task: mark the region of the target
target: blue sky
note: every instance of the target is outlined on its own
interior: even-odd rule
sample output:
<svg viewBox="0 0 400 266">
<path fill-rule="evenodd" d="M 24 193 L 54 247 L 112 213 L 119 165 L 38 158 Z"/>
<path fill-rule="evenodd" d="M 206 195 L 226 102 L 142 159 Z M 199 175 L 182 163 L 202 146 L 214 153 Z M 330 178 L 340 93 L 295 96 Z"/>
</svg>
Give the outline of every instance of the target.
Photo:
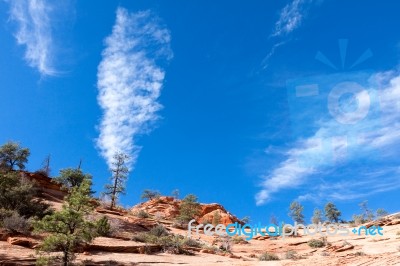
<svg viewBox="0 0 400 266">
<path fill-rule="evenodd" d="M 315 207 L 321 208 L 328 201 L 334 201 L 347 219 L 358 211 L 358 203 L 367 199 L 371 208 L 385 207 L 390 212 L 398 211 L 400 129 L 398 115 L 400 95 L 399 59 L 400 47 L 398 3 L 367 1 L 361 3 L 329 0 L 255 1 L 244 3 L 228 1 L 133 1 L 104 1 L 96 5 L 88 1 L 69 1 L 20 0 L 0 2 L 0 78 L 2 103 L 0 141 L 14 140 L 31 149 L 28 170 L 37 170 L 47 155 L 51 153 L 53 176 L 62 168 L 76 166 L 83 159 L 83 169 L 94 176 L 95 190 L 101 192 L 109 176 L 108 168 L 112 154 L 118 149 L 130 154 L 132 171 L 127 184 L 128 194 L 120 199 L 124 207 L 139 203 L 141 191 L 148 188 L 167 194 L 177 188 L 183 196 L 189 193 L 195 193 L 201 202 L 219 202 L 239 217 L 250 216 L 253 221 L 268 221 L 272 213 L 280 220 L 287 220 L 288 205 L 293 200 L 300 200 L 304 205 L 307 220 Z M 344 91 L 355 87 L 359 89 L 338 99 L 339 110 L 331 102 L 335 95 L 332 91 Z M 297 90 L 307 88 L 318 86 L 318 93 L 307 97 L 298 97 Z M 337 119 L 341 109 L 351 123 Z M 328 59 L 320 61 L 315 58 L 318 51 Z M 365 59 L 350 68 L 359 58 Z"/>
</svg>

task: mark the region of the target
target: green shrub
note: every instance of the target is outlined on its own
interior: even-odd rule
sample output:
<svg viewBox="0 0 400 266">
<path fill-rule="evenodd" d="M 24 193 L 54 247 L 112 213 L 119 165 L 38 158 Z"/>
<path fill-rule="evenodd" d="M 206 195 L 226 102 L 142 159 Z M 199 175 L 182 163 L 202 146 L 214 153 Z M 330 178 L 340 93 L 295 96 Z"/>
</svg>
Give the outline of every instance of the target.
<svg viewBox="0 0 400 266">
<path fill-rule="evenodd" d="M 105 216 L 103 216 L 103 217 L 96 221 L 96 230 L 98 235 L 101 236 L 109 236 L 111 232 L 111 226 L 107 217 Z"/>
<path fill-rule="evenodd" d="M 318 248 L 323 247 L 325 246 L 325 242 L 322 240 L 312 239 L 308 241 L 308 245 L 313 248 Z"/>
<path fill-rule="evenodd" d="M 362 256 L 367 255 L 365 253 L 361 251 L 357 251 L 357 252 L 353 254 L 356 256 Z"/>
<path fill-rule="evenodd" d="M 260 261 L 275 261 L 279 260 L 279 257 L 275 254 L 267 252 L 263 253 L 259 258 Z"/>
<path fill-rule="evenodd" d="M 183 245 L 185 246 L 192 247 L 200 247 L 202 246 L 200 242 L 195 240 L 191 238 L 187 238 L 183 241 Z"/>
<path fill-rule="evenodd" d="M 152 190 L 147 189 L 142 192 L 141 199 L 148 200 L 156 199 L 160 197 L 161 196 L 160 192 Z"/>
<path fill-rule="evenodd" d="M 139 218 L 148 218 L 150 217 L 149 213 L 145 212 L 147 211 L 141 210 L 137 212 L 134 214 L 134 215 Z"/>
<path fill-rule="evenodd" d="M 29 220 L 24 217 L 20 216 L 17 212 L 13 212 L 12 216 L 5 217 L 2 222 L 3 227 L 9 231 L 13 233 L 20 233 L 26 235 L 30 233 L 30 229 L 31 225 Z"/>
<path fill-rule="evenodd" d="M 167 229 L 162 225 L 156 225 L 156 226 L 150 229 L 149 234 L 157 237 L 165 236 L 169 235 L 169 233 Z"/>
<path fill-rule="evenodd" d="M 182 200 L 179 209 L 179 215 L 177 216 L 177 220 L 183 223 L 187 223 L 188 222 L 200 213 L 200 205 L 196 196 L 192 194 L 189 194 Z"/>
</svg>

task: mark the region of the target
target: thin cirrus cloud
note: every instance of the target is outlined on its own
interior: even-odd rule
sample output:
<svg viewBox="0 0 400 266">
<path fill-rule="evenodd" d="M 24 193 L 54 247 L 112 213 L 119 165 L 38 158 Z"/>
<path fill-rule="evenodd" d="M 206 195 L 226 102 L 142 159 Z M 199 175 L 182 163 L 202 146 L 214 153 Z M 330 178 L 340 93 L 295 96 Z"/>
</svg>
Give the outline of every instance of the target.
<svg viewBox="0 0 400 266">
<path fill-rule="evenodd" d="M 149 131 L 152 123 L 158 118 L 157 112 L 163 107 L 158 101 L 164 81 L 165 71 L 158 65 L 172 58 L 172 52 L 170 48 L 170 31 L 160 23 L 159 19 L 149 11 L 144 11 L 132 13 L 121 7 L 116 10 L 116 20 L 111 33 L 105 40 L 105 47 L 102 53 L 102 59 L 98 67 L 98 102 L 103 112 L 99 127 L 100 134 L 97 140 L 97 146 L 108 165 L 112 165 L 113 157 L 116 152 L 120 152 L 130 155 L 129 167 L 133 166 L 136 161 L 140 147 L 136 142 L 139 135 Z"/>
<path fill-rule="evenodd" d="M 275 23 L 274 28 L 270 36 L 270 37 L 275 38 L 284 38 L 301 26 L 306 15 L 307 11 L 313 2 L 313 0 L 294 0 L 285 6 L 280 12 L 278 20 Z M 261 64 L 263 69 L 267 68 L 270 59 L 276 52 L 282 46 L 288 42 L 283 40 L 275 42 L 272 46 L 270 50 L 267 55 L 263 59 Z"/>
<path fill-rule="evenodd" d="M 17 25 L 17 29 L 14 35 L 18 44 L 26 47 L 24 58 L 29 66 L 36 69 L 43 76 L 54 76 L 58 73 L 54 65 L 54 45 L 52 33 L 51 20 L 51 12 L 54 7 L 50 5 L 47 1 L 41 0 L 7 0 L 10 6 L 10 20 L 14 21 Z"/>
<path fill-rule="evenodd" d="M 275 27 L 274 31 L 271 36 L 279 36 L 284 35 L 290 33 L 300 26 L 304 17 L 304 13 L 305 5 L 311 1 L 303 0 L 294 0 L 288 4 L 281 10 L 278 21 L 275 23 Z"/>
<path fill-rule="evenodd" d="M 337 127 L 332 119 L 322 122 L 318 121 L 319 127 L 311 136 L 298 140 L 294 147 L 286 151 L 284 160 L 274 168 L 262 177 L 261 190 L 255 195 L 256 205 L 262 205 L 271 200 L 273 195 L 285 190 L 294 189 L 301 189 L 304 193 L 297 198 L 301 200 L 318 200 L 322 198 L 327 198 L 341 200 L 349 200 L 399 188 L 398 176 L 400 172 L 400 168 L 390 164 L 391 158 L 396 158 L 396 152 L 400 143 L 400 120 L 398 114 L 400 107 L 400 74 L 393 72 L 375 73 L 373 78 L 381 89 L 379 95 L 380 115 L 368 121 L 369 125 L 373 125 L 376 130 L 366 131 L 358 140 L 356 152 L 349 152 L 346 142 L 336 141 L 332 148 L 333 154 L 330 149 L 321 148 L 321 142 L 328 141 L 335 135 L 349 135 L 353 133 Z M 377 163 L 373 164 L 358 163 L 369 159 L 370 155 L 378 151 L 386 164 Z M 333 165 L 327 165 L 326 162 L 332 159 L 332 155 L 336 156 L 337 162 Z M 335 179 L 322 180 L 323 176 L 335 176 Z M 335 166 L 341 167 L 340 173 L 336 171 Z M 359 130 L 364 131 L 361 124 Z"/>
</svg>

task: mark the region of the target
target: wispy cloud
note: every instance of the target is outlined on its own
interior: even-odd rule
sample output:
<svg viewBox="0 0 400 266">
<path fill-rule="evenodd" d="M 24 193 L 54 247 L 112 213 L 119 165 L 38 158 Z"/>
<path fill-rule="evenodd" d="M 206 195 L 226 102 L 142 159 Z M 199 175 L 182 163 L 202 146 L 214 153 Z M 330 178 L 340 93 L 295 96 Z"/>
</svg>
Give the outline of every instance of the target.
<svg viewBox="0 0 400 266">
<path fill-rule="evenodd" d="M 16 22 L 17 26 L 17 30 L 15 36 L 18 44 L 26 47 L 25 55 L 25 59 L 29 66 L 37 69 L 42 76 L 53 76 L 57 74 L 57 71 L 54 65 L 54 47 L 52 33 L 50 14 L 54 6 L 44 0 L 7 0 L 10 6 L 10 19 Z"/>
<path fill-rule="evenodd" d="M 310 3 L 310 0 L 294 0 L 288 4 L 281 10 L 278 21 L 275 24 L 275 29 L 271 36 L 279 36 L 284 35 L 290 33 L 300 26 L 304 17 L 304 13 L 306 9 L 306 5 Z"/>
<path fill-rule="evenodd" d="M 339 161 L 336 165 L 340 165 L 344 157 L 347 163 L 357 162 L 361 160 L 369 159 L 371 152 L 380 151 L 383 158 L 395 158 L 400 144 L 400 120 L 398 114 L 400 110 L 400 75 L 392 72 L 375 74 L 371 79 L 379 82 L 379 96 L 381 113 L 379 117 L 374 117 L 367 123 L 376 125 L 376 131 L 367 131 L 357 139 L 357 152 L 348 152 L 347 142 L 338 140 L 328 149 L 322 147 L 322 143 L 328 142 L 336 135 L 352 135 L 354 128 L 358 126 L 338 128 L 334 120 L 319 121 L 319 127 L 311 136 L 304 139 L 299 139 L 292 149 L 287 150 L 285 159 L 275 168 L 268 173 L 262 176 L 261 190 L 255 196 L 256 204 L 261 205 L 270 200 L 273 194 L 286 189 L 296 189 L 301 187 L 306 190 L 305 194 L 299 197 L 300 200 L 314 200 L 320 198 L 328 198 L 346 200 L 360 197 L 398 188 L 400 187 L 398 182 L 399 168 L 388 165 L 366 165 L 356 168 L 353 164 L 344 177 L 354 176 L 351 181 L 335 180 L 328 180 L 326 184 L 315 179 L 315 176 L 324 176 L 330 170 L 329 176 L 336 170 L 326 163 L 334 157 Z M 303 186 L 310 185 L 308 189 Z"/>
<path fill-rule="evenodd" d="M 136 143 L 136 136 L 148 132 L 150 124 L 158 118 L 157 113 L 162 107 L 158 101 L 166 72 L 158 64 L 162 60 L 168 60 L 173 56 L 170 47 L 170 33 L 150 11 L 131 13 L 123 8 L 117 8 L 116 19 L 111 35 L 105 39 L 105 48 L 102 53 L 102 60 L 98 67 L 98 102 L 103 111 L 103 116 L 99 126 L 100 134 L 97 140 L 97 146 L 110 167 L 115 152 L 122 152 L 131 155 L 130 167 L 135 163 L 140 147 Z"/>
<path fill-rule="evenodd" d="M 263 69 L 266 69 L 268 66 L 270 58 L 276 53 L 277 49 L 283 46 L 288 41 L 276 41 L 275 37 L 276 38 L 284 38 L 301 26 L 304 19 L 308 10 L 313 2 L 313 0 L 294 0 L 289 3 L 280 11 L 278 20 L 275 23 L 274 28 L 270 36 L 270 37 L 274 38 L 274 43 L 270 49 L 267 55 L 263 59 L 261 64 Z"/>
</svg>

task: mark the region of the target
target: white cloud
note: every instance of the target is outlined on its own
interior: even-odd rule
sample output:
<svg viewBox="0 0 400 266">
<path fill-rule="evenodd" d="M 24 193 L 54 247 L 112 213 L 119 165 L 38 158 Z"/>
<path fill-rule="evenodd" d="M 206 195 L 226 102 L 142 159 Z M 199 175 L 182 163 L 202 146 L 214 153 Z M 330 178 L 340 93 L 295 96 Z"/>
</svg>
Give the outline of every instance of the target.
<svg viewBox="0 0 400 266">
<path fill-rule="evenodd" d="M 288 4 L 280 11 L 279 18 L 276 22 L 274 29 L 270 36 L 273 37 L 277 37 L 286 36 L 291 33 L 301 25 L 304 19 L 306 12 L 313 0 L 294 0 Z M 267 68 L 270 59 L 276 52 L 279 47 L 281 47 L 287 43 L 287 41 L 280 41 L 273 44 L 271 48 L 267 55 L 263 59 L 261 64 L 263 69 Z"/>
<path fill-rule="evenodd" d="M 42 76 L 52 76 L 58 74 L 54 66 L 54 48 L 52 36 L 52 30 L 50 17 L 50 13 L 53 7 L 44 0 L 8 0 L 10 7 L 10 19 L 16 22 L 18 28 L 15 34 L 16 39 L 18 44 L 26 47 L 25 58 L 29 66 L 37 69 Z"/>
<path fill-rule="evenodd" d="M 273 36 L 278 36 L 290 33 L 301 25 L 302 20 L 304 16 L 302 12 L 303 5 L 308 2 L 304 0 L 293 0 L 292 2 L 288 4 L 281 10 L 280 15 L 278 20 L 275 24 L 275 29 L 272 35 Z"/>
<path fill-rule="evenodd" d="M 312 136 L 300 140 L 290 149 L 286 153 L 286 159 L 270 172 L 262 177 L 261 190 L 255 195 L 256 205 L 262 205 L 271 199 L 271 195 L 285 189 L 298 188 L 303 185 L 312 183 L 309 192 L 298 198 L 303 200 L 321 197 L 330 197 L 334 199 L 351 199 L 393 189 L 399 188 L 398 177 L 399 169 L 385 166 L 379 166 L 379 170 L 372 173 L 363 173 L 354 169 L 349 175 L 353 175 L 354 179 L 345 183 L 334 180 L 327 185 L 315 183 L 309 178 L 317 173 L 323 175 L 322 171 L 336 171 L 330 167 L 325 163 L 333 158 L 330 149 L 323 148 L 320 143 L 330 141 L 334 135 L 349 135 L 353 134 L 345 130 L 353 130 L 358 127 L 363 130 L 362 125 L 339 128 L 333 120 L 320 122 L 320 127 Z M 371 151 L 382 151 L 381 155 L 387 158 L 395 158 L 400 144 L 400 125 L 398 105 L 400 101 L 400 76 L 392 72 L 375 74 L 372 79 L 379 81 L 379 87 L 382 88 L 379 92 L 380 107 L 381 111 L 380 115 L 371 119 L 368 123 L 376 126 L 374 132 L 368 131 L 357 140 L 359 149 L 354 153 L 347 153 L 347 141 L 339 140 L 333 148 L 333 157 L 344 159 L 348 162 L 356 161 L 371 154 Z M 364 180 L 362 186 L 355 175 L 363 175 Z M 359 99 L 364 99 L 362 94 Z M 359 187 L 363 188 L 361 193 Z"/>
<path fill-rule="evenodd" d="M 173 56 L 170 47 L 170 32 L 160 24 L 157 18 L 148 11 L 133 13 L 129 13 L 125 8 L 117 8 L 116 19 L 111 35 L 105 39 L 105 48 L 102 53 L 102 60 L 98 67 L 98 102 L 103 111 L 103 116 L 99 126 L 100 134 L 96 144 L 107 163 L 110 167 L 113 156 L 116 152 L 122 152 L 131 155 L 130 167 L 135 163 L 140 148 L 136 143 L 135 137 L 148 131 L 150 124 L 158 118 L 157 113 L 162 107 L 158 101 L 163 83 L 165 74 L 164 70 L 157 65 L 158 60 L 168 60 Z"/>
</svg>

